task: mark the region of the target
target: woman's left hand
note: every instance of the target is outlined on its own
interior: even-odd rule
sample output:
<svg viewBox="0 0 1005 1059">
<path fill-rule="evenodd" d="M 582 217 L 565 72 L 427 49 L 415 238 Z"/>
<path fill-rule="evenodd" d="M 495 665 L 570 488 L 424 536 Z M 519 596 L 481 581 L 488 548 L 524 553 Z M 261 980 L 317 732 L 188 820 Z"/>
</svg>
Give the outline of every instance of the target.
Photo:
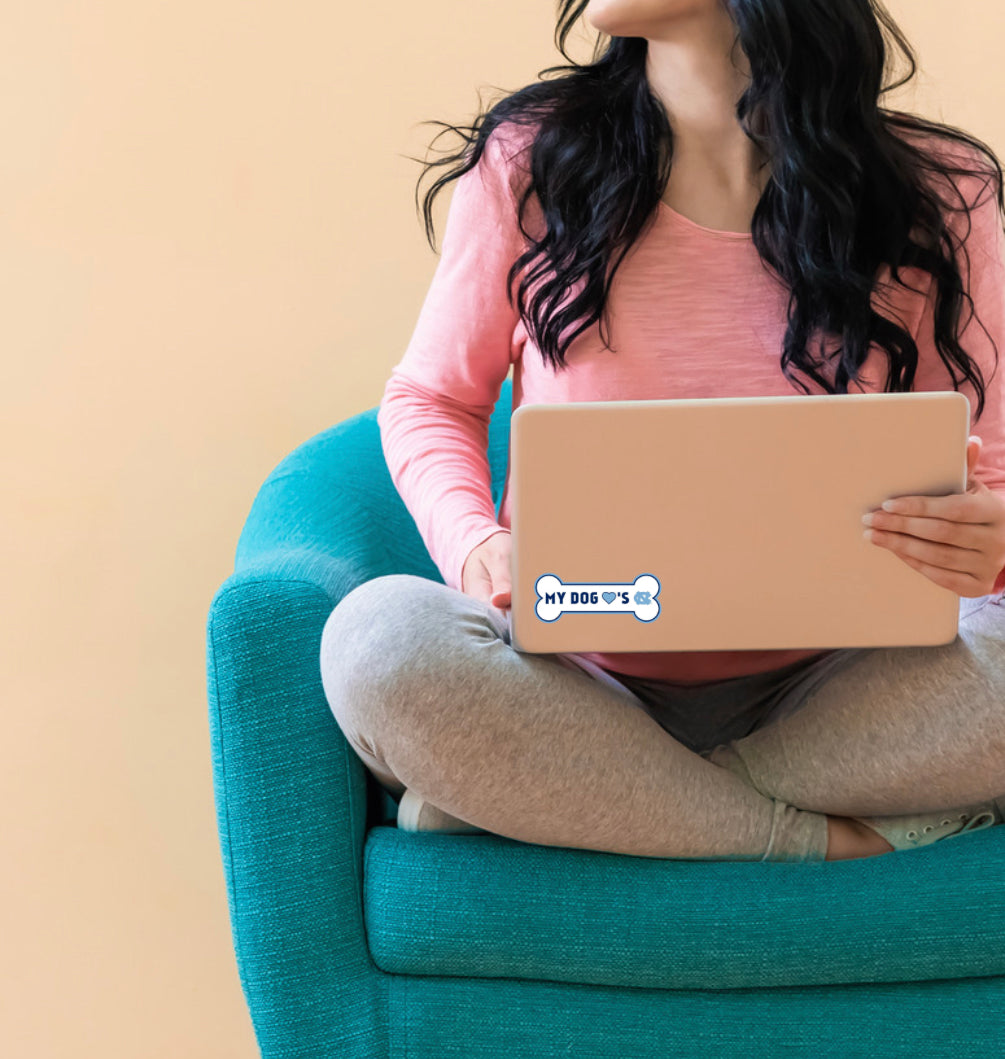
<svg viewBox="0 0 1005 1059">
<path fill-rule="evenodd" d="M 939 497 L 923 496 L 904 496 L 887 501 L 884 507 L 863 516 L 863 524 L 873 528 L 864 534 L 876 545 L 887 548 L 905 562 L 935 583 L 964 597 L 973 598 L 990 594 L 996 579 L 1005 564 L 1005 498 L 972 476 L 982 447 L 979 436 L 969 436 L 967 444 L 967 485 L 964 493 Z M 892 504 L 893 511 L 883 509 Z"/>
</svg>

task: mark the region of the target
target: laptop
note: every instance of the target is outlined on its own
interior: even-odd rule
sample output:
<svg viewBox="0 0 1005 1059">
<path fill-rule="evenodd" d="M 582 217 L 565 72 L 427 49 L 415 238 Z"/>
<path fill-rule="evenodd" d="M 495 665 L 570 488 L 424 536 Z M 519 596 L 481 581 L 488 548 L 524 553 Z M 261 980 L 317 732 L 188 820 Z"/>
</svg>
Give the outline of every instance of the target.
<svg viewBox="0 0 1005 1059">
<path fill-rule="evenodd" d="M 936 584 L 888 550 L 864 540 L 861 515 L 897 495 L 946 495 L 965 491 L 970 402 L 962 392 L 942 391 L 704 399 L 605 401 L 521 405 L 512 413 L 510 439 L 511 538 L 512 542 L 511 640 L 516 650 L 539 653 L 758 650 L 940 645 L 958 636 L 959 595 Z"/>
</svg>

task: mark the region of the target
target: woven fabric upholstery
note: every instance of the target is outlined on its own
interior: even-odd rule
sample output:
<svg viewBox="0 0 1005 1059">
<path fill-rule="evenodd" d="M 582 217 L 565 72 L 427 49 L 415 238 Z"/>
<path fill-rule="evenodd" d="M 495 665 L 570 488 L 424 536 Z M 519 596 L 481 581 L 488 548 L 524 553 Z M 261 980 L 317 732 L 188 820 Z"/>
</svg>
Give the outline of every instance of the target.
<svg viewBox="0 0 1005 1059">
<path fill-rule="evenodd" d="M 321 631 L 332 608 L 355 586 L 383 574 L 407 572 L 442 581 L 388 475 L 372 408 L 314 437 L 285 458 L 261 486 L 238 541 L 234 571 L 212 597 L 207 623 L 207 678 L 214 790 L 226 891 L 239 977 L 263 1057 L 428 1059 L 500 1057 L 837 1056 L 992 1057 L 1005 1048 L 1005 826 L 920 849 L 859 860 L 802 864 L 668 860 L 532 845 L 497 836 L 399 832 L 394 826 L 395 805 L 347 744 L 325 701 L 318 664 Z M 489 453 L 497 511 L 506 472 L 511 385 L 507 379 L 490 425 Z"/>
<path fill-rule="evenodd" d="M 1005 890 L 1001 876 L 1004 828 L 990 828 L 967 837 L 894 856 L 814 863 L 689 861 L 597 854 L 593 851 L 530 845 L 493 834 L 459 837 L 435 832 L 413 834 L 379 826 L 368 834 L 364 888 L 370 950 L 378 968 L 396 974 L 529 979 L 639 988 L 712 990 L 905 981 L 1005 975 Z"/>
</svg>

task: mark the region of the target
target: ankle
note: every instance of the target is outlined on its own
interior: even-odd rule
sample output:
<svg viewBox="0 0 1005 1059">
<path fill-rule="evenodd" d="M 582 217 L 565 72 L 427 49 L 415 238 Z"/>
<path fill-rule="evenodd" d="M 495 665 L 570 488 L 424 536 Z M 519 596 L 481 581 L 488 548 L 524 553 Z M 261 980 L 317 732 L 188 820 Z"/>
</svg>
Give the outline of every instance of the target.
<svg viewBox="0 0 1005 1059">
<path fill-rule="evenodd" d="M 878 855 L 893 850 L 892 846 L 874 830 L 859 822 L 847 817 L 827 815 L 828 845 L 825 860 L 853 859 Z"/>
</svg>

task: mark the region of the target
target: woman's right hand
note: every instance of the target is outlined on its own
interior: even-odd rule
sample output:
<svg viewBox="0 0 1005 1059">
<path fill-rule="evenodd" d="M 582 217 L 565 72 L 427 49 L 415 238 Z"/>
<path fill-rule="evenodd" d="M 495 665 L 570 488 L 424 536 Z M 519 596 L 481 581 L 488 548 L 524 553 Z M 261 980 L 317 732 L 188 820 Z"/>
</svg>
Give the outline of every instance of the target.
<svg viewBox="0 0 1005 1059">
<path fill-rule="evenodd" d="M 503 529 L 489 537 L 470 552 L 462 567 L 462 591 L 482 601 L 501 609 L 511 607 L 511 531 Z"/>
</svg>

